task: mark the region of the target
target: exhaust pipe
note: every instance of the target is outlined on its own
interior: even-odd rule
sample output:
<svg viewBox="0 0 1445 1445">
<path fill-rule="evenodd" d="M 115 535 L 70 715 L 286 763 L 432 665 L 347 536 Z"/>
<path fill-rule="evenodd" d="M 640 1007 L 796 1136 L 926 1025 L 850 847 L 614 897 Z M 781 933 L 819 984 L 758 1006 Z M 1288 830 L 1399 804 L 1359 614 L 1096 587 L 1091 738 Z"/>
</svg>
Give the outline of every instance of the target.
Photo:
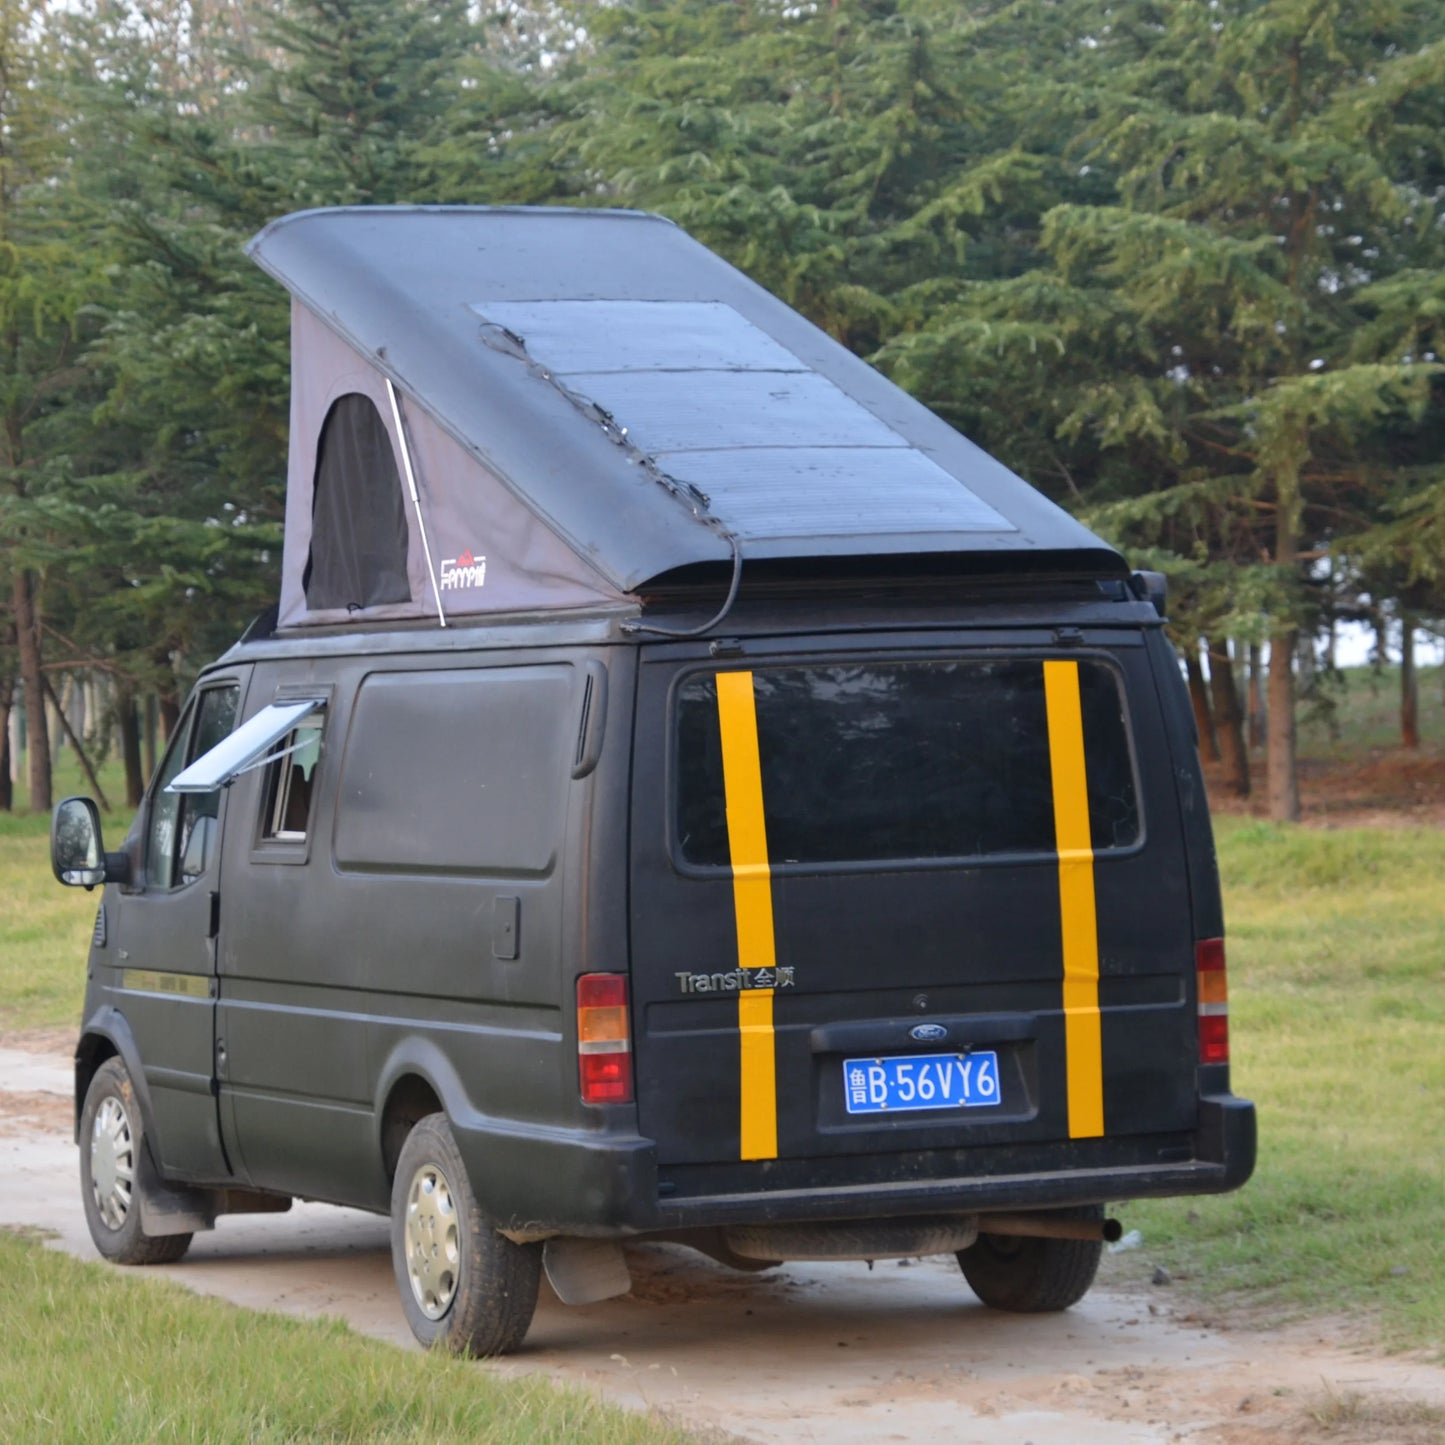
<svg viewBox="0 0 1445 1445">
<path fill-rule="evenodd" d="M 1062 1217 L 1052 1212 L 1035 1213 L 987 1214 L 979 1216 L 978 1232 L 985 1235 L 1069 1239 L 1115 1243 L 1122 1235 L 1122 1224 L 1116 1219 L 1094 1220 Z"/>
</svg>

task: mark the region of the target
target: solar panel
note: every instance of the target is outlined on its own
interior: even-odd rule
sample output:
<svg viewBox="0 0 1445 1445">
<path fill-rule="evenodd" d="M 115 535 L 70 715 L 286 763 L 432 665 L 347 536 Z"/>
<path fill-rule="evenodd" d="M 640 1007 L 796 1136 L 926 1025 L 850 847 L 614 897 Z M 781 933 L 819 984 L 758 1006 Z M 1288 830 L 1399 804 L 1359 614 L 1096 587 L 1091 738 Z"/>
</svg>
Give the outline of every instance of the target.
<svg viewBox="0 0 1445 1445">
<path fill-rule="evenodd" d="M 557 300 L 472 303 L 472 309 L 484 322 L 505 328 L 569 393 L 604 408 L 632 442 L 677 480 L 691 483 L 709 497 L 710 510 L 741 537 L 916 533 L 946 528 L 978 532 L 1015 530 L 1006 519 L 880 419 L 724 302 Z"/>
<path fill-rule="evenodd" d="M 524 339 L 529 355 L 556 373 L 656 370 L 749 370 L 804 371 L 808 369 L 788 350 L 723 302 L 601 301 L 556 300 L 552 301 L 474 303 L 471 309 L 484 319 Z"/>
<path fill-rule="evenodd" d="M 637 371 L 625 373 L 592 373 L 566 376 L 566 385 L 604 407 L 638 447 L 649 452 L 675 452 L 723 448 L 839 446 L 906 447 L 906 441 L 824 378 L 810 372 L 793 373 L 696 371 L 690 372 Z"/>
<path fill-rule="evenodd" d="M 924 533 L 945 527 L 962 532 L 1013 531 L 1006 519 L 916 449 L 898 448 L 815 448 L 706 451 L 660 455 L 657 460 L 666 473 L 703 491 L 716 514 L 732 520 L 743 539 L 817 534 L 847 535 L 858 531 L 865 518 L 867 530 L 878 535 Z"/>
</svg>

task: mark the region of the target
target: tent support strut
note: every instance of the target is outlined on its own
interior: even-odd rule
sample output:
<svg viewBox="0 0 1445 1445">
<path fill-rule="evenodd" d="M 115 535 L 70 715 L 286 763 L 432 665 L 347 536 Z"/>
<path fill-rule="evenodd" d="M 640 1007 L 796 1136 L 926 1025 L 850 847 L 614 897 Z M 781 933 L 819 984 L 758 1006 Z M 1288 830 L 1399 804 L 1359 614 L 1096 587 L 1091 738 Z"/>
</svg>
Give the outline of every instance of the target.
<svg viewBox="0 0 1445 1445">
<path fill-rule="evenodd" d="M 386 384 L 401 452 L 408 490 L 415 512 L 429 578 L 435 600 L 440 626 L 445 628 L 447 624 L 421 509 L 410 449 L 395 387 L 388 376 Z"/>
</svg>

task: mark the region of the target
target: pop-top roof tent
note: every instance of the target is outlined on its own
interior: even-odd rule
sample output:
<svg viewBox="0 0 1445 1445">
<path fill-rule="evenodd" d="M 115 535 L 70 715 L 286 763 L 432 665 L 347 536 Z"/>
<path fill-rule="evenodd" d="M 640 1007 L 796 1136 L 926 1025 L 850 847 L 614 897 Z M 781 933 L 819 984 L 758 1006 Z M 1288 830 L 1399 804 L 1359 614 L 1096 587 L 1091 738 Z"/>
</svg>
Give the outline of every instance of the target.
<svg viewBox="0 0 1445 1445">
<path fill-rule="evenodd" d="M 650 584 L 765 562 L 803 569 L 874 559 L 883 575 L 922 555 L 985 571 L 1050 571 L 1097 577 L 1125 575 L 1122 558 L 1027 484 L 808 321 L 666 220 L 638 212 L 549 208 L 389 207 L 305 211 L 275 221 L 250 242 L 249 254 L 293 294 L 291 440 L 279 626 L 572 608 L 631 602 Z"/>
</svg>

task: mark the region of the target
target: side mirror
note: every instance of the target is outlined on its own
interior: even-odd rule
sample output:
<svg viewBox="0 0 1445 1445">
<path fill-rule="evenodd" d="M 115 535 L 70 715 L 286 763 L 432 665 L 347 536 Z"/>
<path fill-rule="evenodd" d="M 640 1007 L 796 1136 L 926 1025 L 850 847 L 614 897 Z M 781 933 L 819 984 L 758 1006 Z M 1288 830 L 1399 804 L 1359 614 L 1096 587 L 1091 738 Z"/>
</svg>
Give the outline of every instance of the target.
<svg viewBox="0 0 1445 1445">
<path fill-rule="evenodd" d="M 51 858 L 54 875 L 63 884 L 90 889 L 107 881 L 107 871 L 98 812 L 94 803 L 88 798 L 72 797 L 63 800 L 56 806 L 52 817 L 51 838 Z"/>
<path fill-rule="evenodd" d="M 196 819 L 187 840 L 181 866 L 182 883 L 193 883 L 205 873 L 216 828 L 216 818 L 207 815 Z"/>
</svg>

